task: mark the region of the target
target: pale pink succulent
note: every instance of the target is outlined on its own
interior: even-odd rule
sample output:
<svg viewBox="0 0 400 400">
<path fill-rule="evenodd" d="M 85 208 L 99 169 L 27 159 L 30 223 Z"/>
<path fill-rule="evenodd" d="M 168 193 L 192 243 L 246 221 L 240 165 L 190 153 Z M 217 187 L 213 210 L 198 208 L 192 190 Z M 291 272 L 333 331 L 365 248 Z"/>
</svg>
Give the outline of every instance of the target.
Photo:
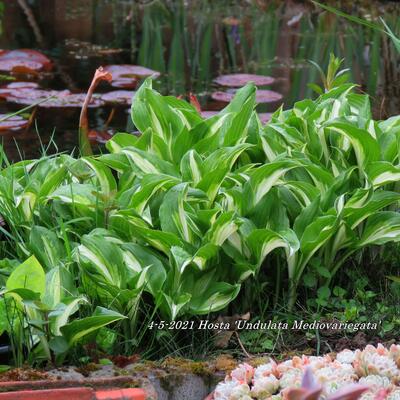
<svg viewBox="0 0 400 400">
<path fill-rule="evenodd" d="M 214 394 L 214 400 L 244 400 L 243 397 L 247 395 L 248 397 L 250 394 L 250 389 L 248 385 L 235 380 L 227 380 L 217 385 Z"/>
<path fill-rule="evenodd" d="M 300 387 L 301 385 L 303 374 L 303 370 L 298 368 L 290 368 L 292 369 L 288 369 L 283 373 L 280 378 L 280 385 L 282 389 L 288 388 L 291 387 Z"/>
<path fill-rule="evenodd" d="M 350 364 L 354 361 L 356 356 L 355 352 L 347 349 L 345 349 L 337 354 L 336 359 L 338 362 L 343 363 Z"/>
<path fill-rule="evenodd" d="M 393 378 L 399 375 L 399 371 L 395 362 L 391 357 L 390 359 L 389 353 L 385 348 L 386 352 L 382 351 L 382 349 L 376 349 L 372 346 L 367 346 L 366 350 L 362 351 L 356 351 L 356 358 L 353 365 L 357 373 L 360 377 L 370 375 L 377 375 L 386 376 L 389 378 Z M 372 347 L 375 351 L 371 349 Z"/>
<path fill-rule="evenodd" d="M 386 398 L 386 400 L 400 400 L 400 388 L 398 387 L 393 390 L 389 392 Z"/>
<path fill-rule="evenodd" d="M 271 360 L 268 364 L 264 364 L 256 368 L 254 372 L 254 378 L 255 380 L 272 375 L 278 377 L 279 375 L 277 371 L 277 365 L 275 361 Z"/>
<path fill-rule="evenodd" d="M 248 364 L 246 363 L 241 363 L 237 368 L 232 371 L 230 375 L 232 379 L 237 381 L 244 382 L 248 384 L 252 381 L 254 374 L 254 368 Z"/>
<path fill-rule="evenodd" d="M 219 384 L 215 392 L 214 400 L 320 400 L 354 400 L 361 396 L 360 400 L 400 400 L 400 369 L 398 365 L 400 358 L 400 345 L 392 345 L 389 350 L 380 344 L 376 347 L 369 345 L 363 350 L 345 350 L 339 353 L 334 361 L 328 356 L 321 357 L 307 356 L 297 357 L 278 364 L 271 360 L 271 361 L 254 369 L 247 364 L 242 364 L 228 376 L 224 382 Z"/>
<path fill-rule="evenodd" d="M 389 354 L 396 364 L 399 369 L 400 367 L 400 345 L 398 345 L 392 344 L 389 350 Z"/>
<path fill-rule="evenodd" d="M 359 380 L 359 383 L 365 384 L 369 386 L 371 390 L 376 390 L 382 388 L 388 388 L 392 385 L 388 377 L 384 376 L 376 375 L 369 375 L 365 377 L 361 377 Z"/>
<path fill-rule="evenodd" d="M 268 375 L 270 376 L 260 378 L 254 381 L 253 386 L 251 390 L 251 395 L 253 398 L 262 400 L 274 394 L 279 388 L 280 384 L 278 379 L 273 375 Z"/>
</svg>

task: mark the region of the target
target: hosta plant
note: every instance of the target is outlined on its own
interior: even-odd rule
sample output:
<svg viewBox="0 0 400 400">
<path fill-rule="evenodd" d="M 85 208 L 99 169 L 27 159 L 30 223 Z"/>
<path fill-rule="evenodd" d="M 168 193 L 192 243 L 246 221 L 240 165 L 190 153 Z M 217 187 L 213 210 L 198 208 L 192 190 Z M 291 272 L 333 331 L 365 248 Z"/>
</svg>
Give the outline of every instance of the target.
<svg viewBox="0 0 400 400">
<path fill-rule="evenodd" d="M 286 261 L 287 278 L 280 294 L 291 307 L 295 304 L 300 284 L 310 265 L 318 263 L 321 274 L 319 284 L 328 289 L 337 272 L 353 254 L 361 255 L 366 247 L 400 240 L 400 215 L 397 211 L 398 202 L 400 117 L 378 122 L 372 119 L 368 97 L 354 93 L 354 86 L 329 76 L 330 87 L 318 99 L 298 101 L 291 110 L 278 110 L 266 126 L 261 124 L 255 111 L 255 87 L 251 83 L 239 90 L 230 104 L 216 116 L 204 120 L 192 105 L 170 96 L 162 96 L 152 89 L 152 81 L 147 79 L 137 92 L 132 105 L 132 119 L 141 135 L 117 134 L 106 145 L 107 151 L 100 155 L 75 157 L 64 154 L 10 164 L 3 153 L 0 158 L 0 280 L 4 288 L 3 305 L 7 303 L 7 279 L 25 261 L 34 255 L 46 277 L 57 277 L 62 292 L 54 302 L 47 303 L 42 292 L 36 291 L 35 315 L 51 327 L 50 316 L 77 299 L 81 299 L 67 319 L 76 328 L 82 316 L 90 318 L 97 306 L 118 314 L 119 322 L 113 327 L 125 336 L 124 345 L 127 352 L 138 342 L 138 329 L 142 320 L 156 315 L 168 320 L 212 313 L 223 309 L 238 296 L 243 281 L 258 274 L 271 256 Z M 47 330 L 43 336 L 35 327 L 35 344 L 40 339 L 41 351 L 49 355 L 46 347 L 52 336 L 68 335 L 68 329 Z M 25 316 L 19 326 L 27 328 L 33 305 L 24 298 L 16 309 Z M 75 341 L 56 339 L 55 343 L 65 348 L 79 342 L 82 335 L 78 334 Z M 12 335 L 10 323 L 5 323 L 0 326 Z M 3 323 L 7 318 L 3 311 L 0 317 Z"/>
<path fill-rule="evenodd" d="M 365 349 L 356 351 L 344 350 L 336 355 L 336 360 L 328 355 L 319 357 L 313 356 L 306 356 L 298 357 L 279 363 L 272 361 L 254 368 L 247 364 L 241 364 L 226 377 L 225 381 L 218 384 L 212 396 L 212 400 L 250 400 L 283 399 L 294 400 L 307 399 L 311 400 L 320 398 L 331 399 L 372 399 L 377 398 L 394 400 L 400 398 L 399 378 L 400 374 L 400 345 L 392 345 L 389 350 L 380 344 L 376 347 L 369 345 Z"/>
<path fill-rule="evenodd" d="M 1 293 L 3 299 L 0 304 L 1 314 L 1 328 L 9 333 L 16 363 L 20 365 L 23 359 L 19 359 L 25 353 L 32 359 L 29 361 L 38 363 L 42 360 L 55 361 L 64 357 L 66 352 L 82 338 L 106 325 L 120 320 L 126 317 L 114 311 L 98 306 L 91 315 L 71 322 L 71 316 L 77 313 L 81 304 L 89 302 L 84 296 L 78 294 L 69 271 L 62 267 L 55 267 L 46 273 L 34 255 L 15 268 L 7 279 L 5 287 Z"/>
</svg>

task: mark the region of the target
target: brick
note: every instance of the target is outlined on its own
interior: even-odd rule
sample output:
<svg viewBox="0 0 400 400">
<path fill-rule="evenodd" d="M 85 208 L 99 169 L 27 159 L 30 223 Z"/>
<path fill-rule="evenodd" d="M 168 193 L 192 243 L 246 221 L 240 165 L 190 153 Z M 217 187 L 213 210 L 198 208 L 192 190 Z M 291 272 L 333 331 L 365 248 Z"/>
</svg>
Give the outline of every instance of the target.
<svg viewBox="0 0 400 400">
<path fill-rule="evenodd" d="M 66 389 L 35 390 L 30 390 L 14 392 L 10 392 L 0 393 L 0 400 L 94 400 L 95 398 L 93 389 L 89 388 L 68 388 Z"/>
<path fill-rule="evenodd" d="M 146 394 L 144 390 L 140 389 L 123 389 L 119 390 L 104 390 L 96 392 L 96 400 L 146 400 Z"/>
</svg>

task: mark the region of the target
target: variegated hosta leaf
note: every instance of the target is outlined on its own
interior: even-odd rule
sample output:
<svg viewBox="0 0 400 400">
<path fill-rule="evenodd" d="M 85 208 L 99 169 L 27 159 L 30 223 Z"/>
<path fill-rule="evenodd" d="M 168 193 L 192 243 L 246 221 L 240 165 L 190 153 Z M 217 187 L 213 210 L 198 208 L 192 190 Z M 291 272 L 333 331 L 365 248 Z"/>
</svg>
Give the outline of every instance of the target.
<svg viewBox="0 0 400 400">
<path fill-rule="evenodd" d="M 343 216 L 349 226 L 353 229 L 357 227 L 364 220 L 375 213 L 395 203 L 400 201 L 400 194 L 388 191 L 380 191 L 372 193 L 372 190 L 360 190 L 348 200 L 344 208 Z"/>
<path fill-rule="evenodd" d="M 178 184 L 179 180 L 176 178 L 168 175 L 160 174 L 147 174 L 141 181 L 137 189 L 134 194 L 130 197 L 129 201 L 126 207 L 135 209 L 139 214 L 142 214 L 149 201 L 150 201 L 155 193 L 162 189 L 167 190 L 173 186 Z"/>
<path fill-rule="evenodd" d="M 187 198 L 188 184 L 184 183 L 181 183 L 168 190 L 164 197 L 161 205 L 159 211 L 161 229 L 165 232 L 169 232 L 173 233 L 188 243 L 194 243 L 196 234 L 200 231 L 194 226 L 194 222 L 190 220 L 190 216 L 185 210 L 184 205 Z"/>
<path fill-rule="evenodd" d="M 305 229 L 301 237 L 300 242 L 300 248 L 302 253 L 307 257 L 311 257 L 319 248 L 323 246 L 326 241 L 334 234 L 338 227 L 338 223 L 339 221 L 337 215 L 321 215 L 313 220 Z"/>
<path fill-rule="evenodd" d="M 204 240 L 208 242 L 217 246 L 221 246 L 231 235 L 237 231 L 241 223 L 240 219 L 236 217 L 234 212 L 226 212 L 221 214 L 220 214 L 206 234 Z"/>
<path fill-rule="evenodd" d="M 384 161 L 377 162 L 371 163 L 368 167 L 366 172 L 371 183 L 374 187 L 379 187 L 389 183 L 396 182 L 400 181 L 400 167 L 395 166 L 391 163 Z"/>
<path fill-rule="evenodd" d="M 166 270 L 164 264 L 165 260 L 154 253 L 147 247 L 132 243 L 121 244 L 123 260 L 127 268 L 132 271 L 132 275 L 138 274 L 136 278 L 134 276 L 135 282 L 134 288 L 143 288 L 143 290 L 147 291 L 156 296 L 162 288 L 166 279 Z M 128 284 L 132 287 L 132 281 Z"/>
<path fill-rule="evenodd" d="M 378 144 L 375 138 L 370 135 L 368 131 L 359 128 L 347 122 L 334 122 L 326 125 L 325 127 L 330 129 L 344 136 L 350 140 L 356 156 L 358 165 L 360 169 L 365 168 L 371 162 L 378 161 L 381 156 Z"/>
<path fill-rule="evenodd" d="M 117 189 L 117 185 L 115 179 L 110 170 L 107 166 L 91 158 L 82 157 L 83 163 L 85 163 L 94 171 L 95 177 L 99 182 L 102 193 L 108 196 L 115 193 Z"/>
<path fill-rule="evenodd" d="M 138 149 L 133 147 L 127 147 L 122 149 L 122 153 L 126 155 L 142 172 L 144 174 L 148 174 L 161 173 L 173 176 L 178 176 L 177 170 L 175 169 L 174 165 L 167 161 L 161 159 L 155 155 Z"/>
<path fill-rule="evenodd" d="M 176 318 L 183 313 L 184 309 L 190 301 L 191 297 L 190 293 L 186 293 L 179 295 L 175 295 L 172 297 L 162 292 L 160 297 L 158 298 L 159 306 L 165 315 L 167 315 L 173 322 Z"/>
<path fill-rule="evenodd" d="M 260 167 L 251 174 L 250 178 L 246 183 L 244 187 L 244 194 L 246 201 L 248 210 L 256 206 L 269 191 L 273 186 L 277 184 L 282 176 L 291 169 L 297 166 L 293 161 L 287 160 L 282 161 L 277 161 Z"/>
<path fill-rule="evenodd" d="M 126 147 L 133 147 L 135 146 L 138 139 L 137 137 L 131 134 L 125 133 L 117 133 L 109 140 L 107 141 L 106 146 L 106 147 L 110 153 L 120 153 L 123 148 Z"/>
<path fill-rule="evenodd" d="M 85 235 L 82 239 L 82 244 L 77 247 L 75 251 L 75 257 L 81 266 L 85 273 L 89 275 L 93 280 L 104 287 L 111 285 L 121 288 L 121 289 L 126 288 L 127 279 L 128 277 L 127 270 L 123 263 L 123 256 L 121 251 L 118 246 L 114 243 L 102 240 L 102 237 L 90 235 Z"/>
<path fill-rule="evenodd" d="M 205 289 L 199 296 L 195 291 L 194 295 L 189 304 L 190 313 L 194 315 L 203 315 L 218 311 L 224 308 L 236 298 L 240 290 L 240 284 L 232 285 L 225 282 L 213 282 L 205 288 Z"/>
<path fill-rule="evenodd" d="M 207 194 L 211 202 L 214 200 L 222 183 L 226 179 L 226 175 L 231 171 L 235 162 L 242 153 L 252 145 L 247 144 L 241 144 L 236 146 L 223 148 L 217 150 L 210 154 L 204 161 L 202 165 L 203 175 L 202 173 L 202 178 L 196 186 Z"/>
<path fill-rule="evenodd" d="M 189 182 L 193 182 L 196 186 L 200 181 L 202 177 L 203 173 L 203 161 L 200 155 L 194 150 L 190 150 L 183 156 L 180 165 L 180 173 L 181 171 L 183 181 Z"/>
<path fill-rule="evenodd" d="M 194 255 L 192 259 L 192 262 L 201 270 L 202 270 L 206 269 L 208 262 L 217 256 L 219 250 L 219 246 L 216 245 L 211 243 L 207 243 L 198 249 Z"/>
<path fill-rule="evenodd" d="M 280 247 L 285 249 L 288 258 L 298 251 L 300 244 L 296 234 L 290 230 L 283 231 L 278 233 L 268 229 L 255 229 L 247 238 L 247 242 L 256 261 L 256 264 L 259 268 L 267 255 L 275 249 Z"/>
<path fill-rule="evenodd" d="M 374 213 L 368 218 L 365 227 L 359 240 L 356 244 L 356 248 L 361 248 L 367 245 L 373 245 L 371 244 L 381 245 L 390 242 L 396 242 L 400 241 L 400 214 L 396 212 L 384 211 Z"/>
</svg>

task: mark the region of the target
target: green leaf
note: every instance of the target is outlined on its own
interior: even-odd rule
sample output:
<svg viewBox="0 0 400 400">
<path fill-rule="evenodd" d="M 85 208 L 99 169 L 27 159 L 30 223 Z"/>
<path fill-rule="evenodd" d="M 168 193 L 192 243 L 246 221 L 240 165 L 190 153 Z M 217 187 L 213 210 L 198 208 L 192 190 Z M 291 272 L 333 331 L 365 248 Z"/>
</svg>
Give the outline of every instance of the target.
<svg viewBox="0 0 400 400">
<path fill-rule="evenodd" d="M 372 137 L 368 131 L 358 128 L 351 124 L 347 122 L 334 122 L 332 123 L 328 123 L 325 127 L 339 133 L 349 139 L 351 143 L 355 153 L 357 159 L 358 165 L 360 169 L 364 169 L 369 163 L 379 160 L 380 156 L 379 146 L 375 138 Z"/>
<path fill-rule="evenodd" d="M 221 246 L 231 235 L 237 231 L 241 223 L 239 219 L 235 217 L 234 212 L 228 212 L 220 214 L 216 220 L 208 231 L 205 236 L 205 241 L 209 243 L 217 246 Z"/>
<path fill-rule="evenodd" d="M 236 298 L 240 290 L 240 284 L 233 285 L 223 282 L 216 282 L 209 285 L 203 293 L 199 296 L 194 297 L 191 301 L 189 306 L 192 314 L 197 315 L 202 315 L 207 314 L 221 310 L 224 308 Z"/>
<path fill-rule="evenodd" d="M 214 201 L 215 198 L 221 185 L 226 178 L 226 175 L 230 172 L 239 156 L 247 149 L 252 146 L 248 144 L 242 144 L 232 147 L 225 147 L 217 150 L 210 154 L 204 161 L 202 167 L 203 172 L 201 181 L 197 185 L 197 187 L 205 192 L 209 198 L 210 201 Z"/>
<path fill-rule="evenodd" d="M 337 229 L 338 225 L 338 218 L 334 215 L 323 215 L 318 217 L 311 223 L 306 227 L 300 240 L 300 248 L 303 254 L 309 257 L 313 254 L 334 234 Z"/>
<path fill-rule="evenodd" d="M 268 254 L 275 249 L 280 247 L 286 249 L 289 257 L 298 251 L 300 244 L 294 232 L 289 230 L 280 234 L 267 229 L 256 229 L 247 237 L 247 242 L 252 252 L 256 257 L 256 264 L 260 266 Z"/>
<path fill-rule="evenodd" d="M 246 183 L 244 187 L 244 194 L 247 201 L 247 208 L 250 209 L 258 204 L 274 185 L 278 184 L 281 177 L 289 170 L 296 167 L 296 164 L 290 160 L 286 160 L 284 161 L 278 161 L 261 166 L 251 173 L 250 179 Z"/>
<path fill-rule="evenodd" d="M 61 327 L 61 332 L 67 341 L 70 347 L 77 343 L 85 336 L 101 328 L 110 324 L 126 318 L 128 318 L 119 313 L 102 307 L 96 307 L 96 308 L 92 316 L 76 320 L 73 321 Z"/>
<path fill-rule="evenodd" d="M 400 214 L 396 212 L 386 211 L 380 211 L 370 216 L 367 220 L 365 228 L 359 240 L 355 245 L 356 248 L 361 248 L 367 245 L 375 244 L 380 245 L 390 242 L 398 242 L 400 239 Z"/>
<path fill-rule="evenodd" d="M 16 268 L 9 277 L 6 283 L 7 290 L 22 289 L 28 289 L 43 296 L 45 293 L 45 285 L 46 283 L 44 270 L 38 261 L 35 256 L 31 256 L 23 263 Z"/>
<path fill-rule="evenodd" d="M 62 242 L 58 237 L 57 234 L 44 227 L 35 225 L 31 229 L 29 239 L 29 246 L 31 250 L 40 261 L 42 265 L 49 269 L 50 269 L 58 265 L 63 257 L 65 256 L 65 249 Z"/>
</svg>

